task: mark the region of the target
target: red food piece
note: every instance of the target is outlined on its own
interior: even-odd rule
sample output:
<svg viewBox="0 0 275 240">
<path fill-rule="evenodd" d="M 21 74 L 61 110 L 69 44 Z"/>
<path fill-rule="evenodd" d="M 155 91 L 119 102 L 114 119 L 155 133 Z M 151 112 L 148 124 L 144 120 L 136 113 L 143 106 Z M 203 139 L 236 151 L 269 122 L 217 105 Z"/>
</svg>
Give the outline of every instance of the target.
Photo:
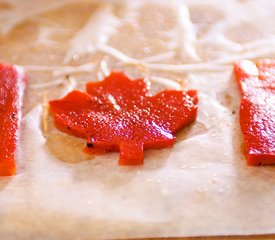
<svg viewBox="0 0 275 240">
<path fill-rule="evenodd" d="M 197 115 L 197 104 L 198 100 L 196 91 L 192 90 L 188 91 L 164 91 L 154 96 L 151 96 L 149 85 L 144 79 L 132 80 L 120 72 L 113 72 L 110 76 L 99 82 L 91 82 L 87 84 L 87 93 L 76 91 L 72 91 L 62 99 L 56 100 L 50 102 L 50 108 L 54 115 L 55 123 L 60 130 L 76 136 L 86 138 L 87 142 L 86 151 L 91 152 L 114 151 L 120 151 L 119 165 L 135 165 L 142 164 L 144 158 L 143 153 L 145 149 L 170 147 L 174 144 L 175 138 L 173 133 L 195 120 Z"/>
<path fill-rule="evenodd" d="M 0 148 L 0 176 L 10 176 L 15 174 L 16 168 L 15 164 L 16 158 L 16 151 L 18 142 L 19 132 L 19 128 L 21 117 L 21 108 L 23 100 L 23 95 L 25 87 L 26 80 L 26 76 L 22 68 L 16 66 L 6 65 L 0 64 L 0 137 L 1 141 Z"/>
<path fill-rule="evenodd" d="M 275 60 L 264 60 L 256 62 L 256 64 L 251 61 L 245 60 L 235 64 L 235 74 L 240 87 L 242 96 L 240 110 L 240 119 L 241 129 L 244 136 L 245 148 L 245 152 L 248 165 L 271 164 L 275 164 Z"/>
</svg>

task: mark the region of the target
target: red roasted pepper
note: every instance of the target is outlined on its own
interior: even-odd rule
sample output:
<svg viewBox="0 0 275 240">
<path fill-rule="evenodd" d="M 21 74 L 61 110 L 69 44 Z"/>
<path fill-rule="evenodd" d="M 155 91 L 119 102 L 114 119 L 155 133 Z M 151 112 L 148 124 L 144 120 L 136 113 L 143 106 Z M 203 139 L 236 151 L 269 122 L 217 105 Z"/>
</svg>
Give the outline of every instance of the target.
<svg viewBox="0 0 275 240">
<path fill-rule="evenodd" d="M 0 137 L 1 141 L 0 148 L 0 176 L 10 176 L 15 174 L 16 168 L 16 151 L 18 142 L 19 134 L 19 128 L 21 116 L 21 109 L 26 80 L 26 75 L 22 68 L 17 66 L 6 65 L 0 64 Z"/>
<path fill-rule="evenodd" d="M 248 165 L 271 164 L 275 164 L 275 60 L 262 60 L 255 63 L 251 61 L 245 60 L 235 64 L 235 74 L 241 90 L 240 120 L 241 129 L 244 136 L 245 148 L 245 152 Z"/>
<path fill-rule="evenodd" d="M 195 120 L 197 115 L 197 104 L 198 100 L 196 91 L 192 90 L 188 91 L 164 91 L 154 96 L 151 95 L 148 84 L 144 79 L 132 80 L 120 72 L 113 72 L 110 76 L 99 82 L 91 82 L 87 84 L 87 93 L 78 91 L 73 91 L 62 99 L 50 101 L 51 110 L 54 115 L 56 125 L 60 130 L 76 136 L 86 138 L 87 142 L 86 152 L 120 151 L 119 165 L 135 165 L 142 164 L 144 158 L 143 153 L 144 149 L 170 147 L 174 144 L 175 138 L 173 134 L 177 131 Z"/>
</svg>

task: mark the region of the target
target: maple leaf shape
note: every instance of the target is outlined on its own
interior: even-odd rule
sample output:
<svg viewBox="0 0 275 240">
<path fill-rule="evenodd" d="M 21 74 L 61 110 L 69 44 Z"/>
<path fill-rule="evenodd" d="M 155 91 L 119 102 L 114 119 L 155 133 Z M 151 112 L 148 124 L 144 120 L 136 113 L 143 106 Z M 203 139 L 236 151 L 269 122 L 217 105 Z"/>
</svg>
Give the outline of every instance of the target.
<svg viewBox="0 0 275 240">
<path fill-rule="evenodd" d="M 137 165 L 143 163 L 145 149 L 171 147 L 175 141 L 175 132 L 196 119 L 198 98 L 195 90 L 185 91 L 167 90 L 152 96 L 150 92 L 149 82 L 142 79 L 132 80 L 120 72 L 114 72 L 102 81 L 98 82 L 89 82 L 86 87 L 87 93 L 74 90 L 62 99 L 50 101 L 50 107 L 53 114 L 56 126 L 62 131 L 66 132 L 75 136 L 82 137 L 87 139 L 87 144 L 86 151 L 93 152 L 100 150 L 109 151 L 120 151 L 119 165 Z"/>
</svg>

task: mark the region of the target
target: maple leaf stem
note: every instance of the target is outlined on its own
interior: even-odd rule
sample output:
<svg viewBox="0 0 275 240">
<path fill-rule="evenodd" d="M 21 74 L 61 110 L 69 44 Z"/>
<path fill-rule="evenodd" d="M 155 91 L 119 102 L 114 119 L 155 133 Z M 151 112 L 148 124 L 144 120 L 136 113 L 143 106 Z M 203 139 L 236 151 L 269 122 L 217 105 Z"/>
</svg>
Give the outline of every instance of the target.
<svg viewBox="0 0 275 240">
<path fill-rule="evenodd" d="M 142 165 L 144 161 L 144 150 L 143 143 L 138 143 L 127 142 L 120 144 L 120 155 L 119 164 L 122 165 Z"/>
</svg>

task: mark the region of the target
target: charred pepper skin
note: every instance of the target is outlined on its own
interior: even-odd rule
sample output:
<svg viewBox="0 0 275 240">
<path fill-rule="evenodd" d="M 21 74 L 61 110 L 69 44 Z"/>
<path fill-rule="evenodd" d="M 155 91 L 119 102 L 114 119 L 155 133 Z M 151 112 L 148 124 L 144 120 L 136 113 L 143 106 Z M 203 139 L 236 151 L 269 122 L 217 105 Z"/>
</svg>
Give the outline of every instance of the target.
<svg viewBox="0 0 275 240">
<path fill-rule="evenodd" d="M 247 164 L 253 166 L 262 164 L 264 165 L 271 164 L 275 164 L 275 60 L 270 60 L 269 59 L 257 61 L 256 63 L 246 60 L 236 63 L 234 68 L 235 72 L 235 75 L 241 91 L 240 118 L 240 124 L 244 139 L 246 160 L 247 158 Z"/>
<path fill-rule="evenodd" d="M 14 65 L 10 65 L 0 64 L 0 137 L 1 141 L 0 148 L 0 176 L 13 176 L 16 172 L 16 156 L 19 138 L 19 130 L 22 113 L 21 110 L 23 102 L 23 96 L 26 84 L 27 77 L 24 71 L 21 67 Z"/>
</svg>

